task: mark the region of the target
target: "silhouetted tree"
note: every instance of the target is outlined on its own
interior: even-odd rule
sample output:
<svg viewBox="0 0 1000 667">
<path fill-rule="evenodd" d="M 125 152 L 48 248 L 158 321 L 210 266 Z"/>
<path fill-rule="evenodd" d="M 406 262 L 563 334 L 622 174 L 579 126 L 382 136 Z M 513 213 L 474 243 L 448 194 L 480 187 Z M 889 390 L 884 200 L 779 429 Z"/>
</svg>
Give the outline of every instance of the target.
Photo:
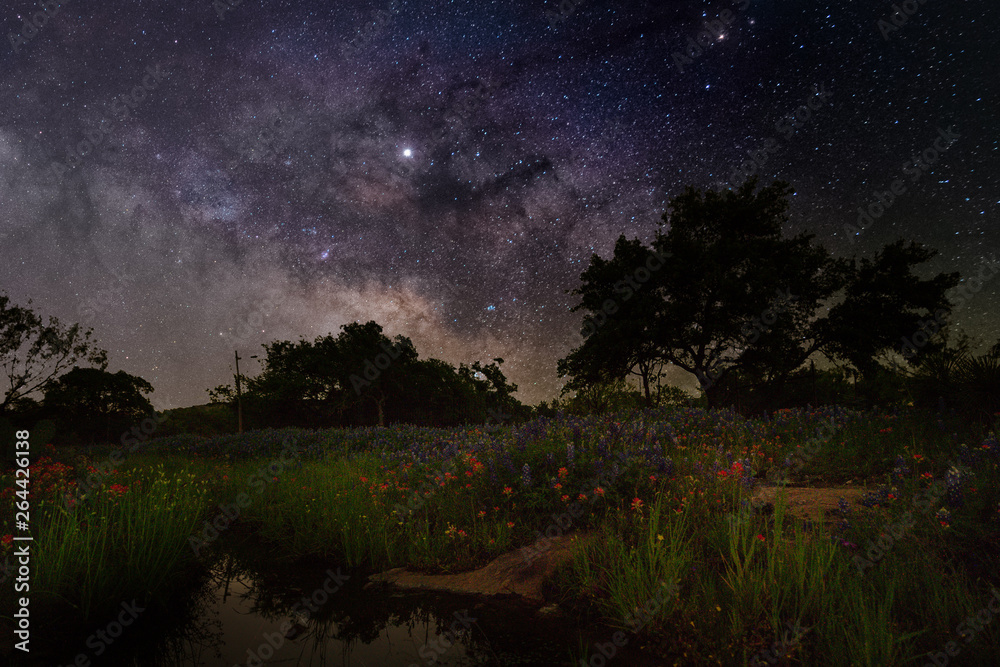
<svg viewBox="0 0 1000 667">
<path fill-rule="evenodd" d="M 669 256 L 662 256 L 644 247 L 638 239 L 629 241 L 623 235 L 617 240 L 612 260 L 604 260 L 594 253 L 590 265 L 581 276 L 583 286 L 568 293 L 582 296 L 581 303 L 572 308 L 573 312 L 585 310 L 582 333 L 585 342 L 557 364 L 559 377 L 571 377 L 564 390 L 582 390 L 589 385 L 632 375 L 639 377 L 647 407 L 653 403 L 653 392 L 661 377 L 666 360 L 656 341 L 656 320 L 650 316 L 657 308 L 662 297 L 651 276 L 661 269 Z"/>
<path fill-rule="evenodd" d="M 915 405 L 931 410 L 952 409 L 970 420 L 991 423 L 1000 410 L 1000 355 L 996 354 L 996 346 L 978 356 L 972 351 L 973 341 L 962 332 L 956 337 L 945 346 L 921 353 L 908 378 L 908 383 Z"/>
<path fill-rule="evenodd" d="M 945 292 L 959 284 L 959 273 L 939 274 L 929 279 L 921 279 L 913 271 L 939 254 L 916 243 L 900 240 L 883 248 L 871 259 L 852 260 L 851 278 L 842 301 L 832 308 L 822 327 L 829 339 L 828 354 L 847 360 L 862 377 L 876 371 L 880 365 L 878 359 L 884 354 L 901 348 L 901 339 L 913 337 L 925 319 L 929 319 L 940 310 L 945 319 L 952 309 Z M 926 345 L 924 353 L 943 348 L 945 343 L 931 339 Z"/>
<path fill-rule="evenodd" d="M 499 367 L 502 358 L 484 366 L 478 362 L 458 369 L 438 359 L 420 360 L 410 339 L 404 336 L 386 337 L 376 322 L 345 324 L 338 336 L 327 335 L 312 341 L 276 341 L 264 346 L 266 353 L 263 372 L 259 376 L 246 378 L 246 391 L 243 397 L 245 412 L 254 426 L 294 425 L 311 426 L 388 424 L 398 422 L 432 425 L 452 425 L 485 422 L 492 412 L 523 416 L 530 411 L 511 396 L 518 387 L 508 383 Z M 235 393 L 231 385 L 223 385 L 209 391 L 213 402 L 235 403 Z"/>
<path fill-rule="evenodd" d="M 0 361 L 6 385 L 0 398 L 0 415 L 10 411 L 13 404 L 35 392 L 44 393 L 56 379 L 70 368 L 79 364 L 91 364 L 103 370 L 107 365 L 106 352 L 96 347 L 91 340 L 92 330 L 82 331 L 77 323 L 65 328 L 56 317 L 49 317 L 48 325 L 30 309 L 11 304 L 8 296 L 0 294 Z"/>
<path fill-rule="evenodd" d="M 119 434 L 155 411 L 146 396 L 154 390 L 153 386 L 142 378 L 120 371 L 112 373 L 100 369 L 75 367 L 49 386 L 45 393 L 42 405 L 46 413 L 56 420 L 62 431 L 75 433 L 83 442 L 116 441 Z"/>
<path fill-rule="evenodd" d="M 640 407 L 644 401 L 643 395 L 636 391 L 622 378 L 615 379 L 602 379 L 585 385 L 576 390 L 566 400 L 564 406 L 569 413 L 583 416 L 588 415 L 595 415 L 628 410 Z M 563 396 L 572 392 L 564 386 Z"/>
<path fill-rule="evenodd" d="M 559 374 L 573 376 L 570 387 L 578 389 L 588 383 L 625 377 L 630 372 L 654 377 L 665 362 L 696 375 L 710 407 L 719 403 L 718 396 L 746 384 L 764 398 L 779 396 L 785 383 L 814 353 L 847 360 L 861 373 L 870 373 L 881 367 L 876 359 L 897 347 L 901 333 L 913 333 L 921 319 L 949 306 L 944 292 L 958 282 L 956 273 L 920 280 L 912 270 L 933 257 L 935 252 L 901 241 L 885 247 L 873 260 L 850 261 L 833 258 L 824 247 L 812 244 L 814 235 L 802 233 L 788 239 L 782 236 L 792 188 L 780 181 L 758 190 L 755 177 L 736 190 L 703 192 L 690 187 L 671 201 L 659 224 L 668 226 L 666 233 L 657 230 L 650 248 L 620 236 L 610 261 L 595 256 L 581 276 L 583 285 L 573 292 L 583 297 L 576 309 L 585 310 L 583 344 L 558 363 Z M 664 259 L 662 268 L 644 273 L 645 283 L 629 290 L 637 298 L 625 299 L 623 278 L 640 276 L 640 267 L 649 255 Z"/>
</svg>

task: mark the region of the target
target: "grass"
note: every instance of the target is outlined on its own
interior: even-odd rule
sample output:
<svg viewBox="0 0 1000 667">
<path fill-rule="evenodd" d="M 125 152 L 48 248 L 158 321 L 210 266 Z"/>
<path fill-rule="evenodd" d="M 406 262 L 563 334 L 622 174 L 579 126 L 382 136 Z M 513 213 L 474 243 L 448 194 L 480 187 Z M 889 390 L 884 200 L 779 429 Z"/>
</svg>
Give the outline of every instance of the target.
<svg viewBox="0 0 1000 667">
<path fill-rule="evenodd" d="M 34 539 L 32 589 L 41 593 L 35 596 L 42 604 L 60 603 L 75 609 L 84 620 L 102 614 L 135 597 L 155 602 L 165 598 L 186 565 L 187 539 L 199 521 L 207 497 L 206 484 L 193 473 L 182 469 L 171 473 L 160 464 L 134 470 L 127 486 L 117 482 L 109 483 L 69 503 L 59 494 L 37 497 L 32 510 L 36 520 L 31 531 Z"/>
<path fill-rule="evenodd" d="M 763 664 L 780 652 L 783 664 L 889 665 L 919 664 L 954 640 L 961 648 L 962 664 L 989 664 L 1000 637 L 1000 621 L 960 635 L 963 621 L 987 607 L 1000 547 L 997 442 L 948 419 L 825 410 L 780 412 L 767 420 L 745 420 L 729 412 L 674 410 L 591 419 L 541 420 L 517 427 L 261 432 L 241 438 L 162 438 L 130 457 L 69 510 L 61 499 L 107 450 L 90 451 L 90 463 L 67 451 L 33 466 L 32 511 L 35 544 L 32 587 L 43 604 L 90 620 L 132 597 L 147 602 L 164 599 L 200 560 L 193 542 L 226 531 L 234 515 L 291 559 L 318 555 L 338 558 L 348 566 L 377 570 L 398 566 L 442 572 L 474 568 L 507 551 L 531 544 L 572 507 L 571 529 L 590 529 L 596 535 L 554 579 L 563 606 L 635 636 L 663 661 L 681 664 Z M 789 481 L 865 479 L 871 492 L 862 505 L 845 505 L 834 523 L 805 528 L 779 500 L 770 516 L 751 509 L 751 489 L 769 474 Z M 13 595 L 7 585 L 0 597 L 3 618 L 12 620 Z M 11 475 L 0 486 L 13 503 Z M 579 659 L 588 661 L 593 647 L 581 646 Z M 293 457 L 277 463 L 291 441 Z"/>
</svg>

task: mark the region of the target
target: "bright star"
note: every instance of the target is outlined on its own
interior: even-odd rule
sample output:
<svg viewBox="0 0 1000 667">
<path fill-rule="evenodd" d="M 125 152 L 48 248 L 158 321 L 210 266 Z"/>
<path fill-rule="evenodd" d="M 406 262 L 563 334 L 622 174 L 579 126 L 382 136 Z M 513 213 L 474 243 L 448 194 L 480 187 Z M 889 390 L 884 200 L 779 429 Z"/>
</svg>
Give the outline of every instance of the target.
<svg viewBox="0 0 1000 667">
<path fill-rule="evenodd" d="M 412 154 L 412 150 L 410 149 L 406 149 L 403 151 L 403 155 L 406 157 L 410 157 Z"/>
</svg>

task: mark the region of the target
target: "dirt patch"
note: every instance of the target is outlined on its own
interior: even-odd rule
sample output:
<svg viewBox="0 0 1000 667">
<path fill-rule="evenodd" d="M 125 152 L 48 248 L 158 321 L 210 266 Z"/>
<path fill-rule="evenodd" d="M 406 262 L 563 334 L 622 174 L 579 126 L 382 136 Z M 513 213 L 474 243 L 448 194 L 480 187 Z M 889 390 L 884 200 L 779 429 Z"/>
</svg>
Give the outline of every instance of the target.
<svg viewBox="0 0 1000 667">
<path fill-rule="evenodd" d="M 761 502 L 774 504 L 779 494 L 785 498 L 788 513 L 800 519 L 809 519 L 816 522 L 826 521 L 837 510 L 839 499 L 843 497 L 852 507 L 864 494 L 866 490 L 854 487 L 824 488 L 789 487 L 762 486 L 756 490 L 753 497 Z"/>
<path fill-rule="evenodd" d="M 385 583 L 409 589 L 424 589 L 468 594 L 495 595 L 513 594 L 534 602 L 544 602 L 543 585 L 559 566 L 571 560 L 577 546 L 593 538 L 593 533 L 573 533 L 553 538 L 547 542 L 547 548 L 537 553 L 536 557 L 528 558 L 521 549 L 503 554 L 485 566 L 473 571 L 455 574 L 435 575 L 412 572 L 404 568 L 396 568 L 369 577 L 372 581 Z"/>
</svg>

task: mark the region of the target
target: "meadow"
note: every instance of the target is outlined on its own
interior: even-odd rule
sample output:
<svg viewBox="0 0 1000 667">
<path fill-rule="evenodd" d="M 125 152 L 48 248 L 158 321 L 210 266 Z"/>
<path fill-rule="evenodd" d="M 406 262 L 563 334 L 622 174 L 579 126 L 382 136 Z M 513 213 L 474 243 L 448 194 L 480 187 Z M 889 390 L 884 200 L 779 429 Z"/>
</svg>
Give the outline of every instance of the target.
<svg viewBox="0 0 1000 667">
<path fill-rule="evenodd" d="M 1000 584 L 996 564 L 1000 555 L 1000 445 L 993 429 L 965 424 L 953 416 L 824 408 L 783 410 L 765 418 L 747 419 L 734 412 L 674 407 L 603 416 L 540 418 L 524 424 L 495 424 L 449 429 L 404 426 L 320 430 L 266 430 L 225 437 L 176 436 L 155 439 L 124 455 L 111 448 L 48 449 L 31 466 L 34 613 L 84 620 L 103 618 L 128 598 L 164 605 L 234 525 L 253 530 L 255 538 L 278 547 L 290 566 L 302 558 L 327 557 L 371 573 L 399 566 L 441 574 L 476 568 L 505 553 L 520 548 L 527 558 L 545 551 L 548 537 L 573 531 L 590 536 L 551 581 L 550 596 L 578 619 L 607 627 L 607 643 L 580 647 L 574 664 L 612 664 L 605 652 L 620 639 L 640 646 L 666 664 L 823 664 L 836 665 L 993 664 L 1000 639 Z M 842 501 L 836 514 L 824 522 L 795 519 L 781 501 L 769 508 L 751 499 L 760 484 L 840 485 L 849 481 L 868 490 L 859 502 Z M 14 496 L 13 474 L 7 470 L 0 481 L 0 504 L 4 505 L 0 558 L 10 560 Z M 0 591 L 0 613 L 9 624 L 15 599 L 9 583 Z"/>
</svg>

